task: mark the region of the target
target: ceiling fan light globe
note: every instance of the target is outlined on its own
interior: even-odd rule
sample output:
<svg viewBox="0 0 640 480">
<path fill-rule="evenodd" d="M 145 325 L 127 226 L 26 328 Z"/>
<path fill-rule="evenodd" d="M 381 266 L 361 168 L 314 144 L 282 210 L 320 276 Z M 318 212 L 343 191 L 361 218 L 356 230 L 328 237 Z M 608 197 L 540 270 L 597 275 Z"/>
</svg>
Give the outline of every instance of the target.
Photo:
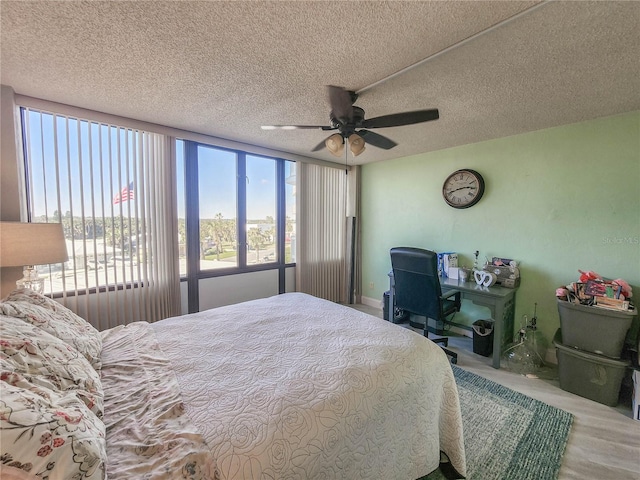
<svg viewBox="0 0 640 480">
<path fill-rule="evenodd" d="M 330 153 L 337 157 L 341 156 L 344 150 L 344 140 L 340 134 L 334 134 L 326 139 L 325 144 Z"/>
<path fill-rule="evenodd" d="M 356 134 L 352 134 L 349 138 L 349 143 L 350 149 L 353 155 L 357 156 L 362 153 L 365 149 L 365 142 L 363 138 Z"/>
</svg>

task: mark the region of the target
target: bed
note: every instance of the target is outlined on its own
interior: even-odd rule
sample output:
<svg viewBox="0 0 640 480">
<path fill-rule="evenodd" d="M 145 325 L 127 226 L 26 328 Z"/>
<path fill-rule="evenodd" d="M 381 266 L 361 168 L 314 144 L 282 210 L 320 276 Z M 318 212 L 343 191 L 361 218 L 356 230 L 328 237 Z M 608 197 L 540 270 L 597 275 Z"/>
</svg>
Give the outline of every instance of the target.
<svg viewBox="0 0 640 480">
<path fill-rule="evenodd" d="M 1 443 L 0 472 L 3 478 L 213 479 L 418 479 L 443 465 L 458 478 L 465 474 L 465 459 L 457 388 L 447 357 L 437 345 L 412 331 L 355 310 L 301 293 L 290 293 L 173 318 L 154 323 L 138 322 L 100 332 L 57 302 L 28 290 L 17 290 L 0 303 L 1 326 L 0 351 L 2 394 L 0 398 Z"/>
</svg>

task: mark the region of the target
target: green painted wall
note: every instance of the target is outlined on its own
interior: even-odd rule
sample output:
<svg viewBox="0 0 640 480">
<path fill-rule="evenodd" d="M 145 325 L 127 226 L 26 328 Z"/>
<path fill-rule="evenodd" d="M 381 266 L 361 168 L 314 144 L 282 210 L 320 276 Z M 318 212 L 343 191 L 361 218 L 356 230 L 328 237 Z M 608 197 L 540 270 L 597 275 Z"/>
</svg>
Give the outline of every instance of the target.
<svg viewBox="0 0 640 480">
<path fill-rule="evenodd" d="M 524 314 L 531 316 L 536 302 L 538 320 L 543 333 L 550 341 L 559 325 L 555 294 L 556 287 L 578 279 L 578 269 L 595 271 L 606 277 L 625 279 L 633 286 L 636 298 L 640 298 L 640 111 L 626 114 L 362 166 L 362 188 L 363 296 L 378 299 L 388 287 L 389 249 L 394 246 L 414 246 L 440 251 L 457 251 L 462 264 L 472 265 L 474 250 L 480 250 L 480 258 L 498 256 L 517 259 L 521 264 L 521 286 L 517 294 L 516 328 Z M 441 196 L 442 183 L 449 173 L 464 167 L 479 170 L 486 182 L 485 195 L 478 204 L 466 210 L 457 210 L 446 205 Z M 465 308 L 465 312 L 456 317 L 456 322 L 469 324 L 477 318 L 488 318 L 481 312 Z"/>
</svg>

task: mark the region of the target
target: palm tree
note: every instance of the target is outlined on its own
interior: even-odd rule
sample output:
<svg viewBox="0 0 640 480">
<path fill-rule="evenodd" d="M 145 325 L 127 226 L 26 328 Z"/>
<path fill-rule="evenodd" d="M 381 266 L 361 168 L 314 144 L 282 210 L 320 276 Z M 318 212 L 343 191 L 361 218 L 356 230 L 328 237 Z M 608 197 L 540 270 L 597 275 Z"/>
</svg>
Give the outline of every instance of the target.
<svg viewBox="0 0 640 480">
<path fill-rule="evenodd" d="M 208 239 L 215 238 L 216 231 L 215 226 L 213 221 L 209 220 L 200 220 L 200 243 L 199 241 L 200 248 L 200 259 L 205 260 L 205 246 L 208 242 Z"/>
<path fill-rule="evenodd" d="M 260 248 L 264 247 L 265 243 L 267 239 L 265 234 L 261 230 L 260 228 L 255 227 L 250 229 L 247 233 L 247 239 L 249 247 L 256 249 L 256 261 L 259 262 L 260 254 Z"/>
<path fill-rule="evenodd" d="M 223 242 L 227 239 L 228 235 L 226 224 L 229 223 L 223 219 L 223 215 L 221 213 L 217 213 L 212 223 L 212 231 L 216 246 L 216 257 L 219 262 L 220 258 L 220 254 L 223 250 L 222 246 Z"/>
</svg>

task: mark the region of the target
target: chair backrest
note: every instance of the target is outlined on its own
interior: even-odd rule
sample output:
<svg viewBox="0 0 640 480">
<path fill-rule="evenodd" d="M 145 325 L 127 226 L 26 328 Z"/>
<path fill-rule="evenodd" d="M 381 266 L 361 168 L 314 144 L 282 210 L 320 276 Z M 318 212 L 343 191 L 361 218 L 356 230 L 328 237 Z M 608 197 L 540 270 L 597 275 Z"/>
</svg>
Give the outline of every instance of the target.
<svg viewBox="0 0 640 480">
<path fill-rule="evenodd" d="M 437 259 L 437 254 L 432 251 L 410 247 L 395 247 L 390 250 L 391 260 L 395 286 L 395 306 L 412 313 L 434 319 L 440 319 L 442 312 L 441 287 L 438 276 Z"/>
</svg>

